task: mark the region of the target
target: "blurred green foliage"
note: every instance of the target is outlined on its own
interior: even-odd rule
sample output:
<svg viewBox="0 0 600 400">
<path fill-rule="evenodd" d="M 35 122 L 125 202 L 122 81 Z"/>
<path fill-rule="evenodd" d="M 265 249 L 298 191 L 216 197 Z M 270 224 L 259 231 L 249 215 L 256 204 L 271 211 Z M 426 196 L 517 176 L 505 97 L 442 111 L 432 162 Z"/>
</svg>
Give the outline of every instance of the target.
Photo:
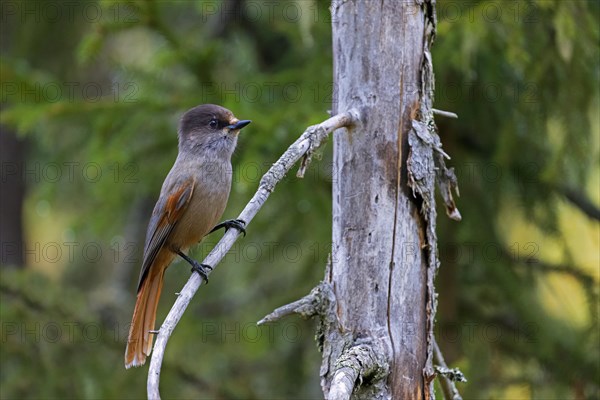
<svg viewBox="0 0 600 400">
<path fill-rule="evenodd" d="M 187 109 L 200 103 L 217 103 L 254 122 L 242 133 L 234 159 L 234 183 L 225 218 L 234 218 L 255 191 L 260 177 L 305 127 L 325 119 L 332 100 L 331 19 L 326 2 L 303 0 L 293 2 L 245 1 L 206 2 L 105 0 L 97 2 L 3 2 L 0 73 L 2 78 L 1 123 L 18 134 L 26 143 L 27 199 L 23 218 L 26 230 L 27 268 L 12 270 L 3 265 L 0 286 L 2 332 L 0 398 L 144 398 L 147 367 L 125 371 L 121 364 L 132 310 L 146 223 L 163 179 L 175 158 L 177 118 Z M 470 382 L 459 386 L 465 398 L 596 398 L 599 394 L 598 257 L 598 223 L 587 220 L 567 192 L 598 203 L 598 172 L 599 3 L 590 1 L 438 1 L 438 34 L 433 50 L 436 79 L 436 108 L 458 112 L 459 120 L 438 119 L 440 134 L 459 176 L 461 224 L 448 221 L 440 208 L 438 223 L 442 264 L 439 279 L 438 338 L 450 364 L 460 366 Z M 292 318 L 270 327 L 255 328 L 255 322 L 275 307 L 303 296 L 321 279 L 331 242 L 331 151 L 327 146 L 302 181 L 291 175 L 283 181 L 206 287 L 202 287 L 169 342 L 160 385 L 164 396 L 178 398 L 320 398 L 319 363 L 312 323 Z M 176 264 L 169 269 L 157 320 L 161 322 L 189 274 L 186 265 Z M 560 303 L 578 294 L 587 300 L 575 304 L 577 317 L 553 312 L 541 292 L 548 286 Z M 199 260 L 218 241 L 218 233 L 193 252 Z M 63 257 L 44 256 L 49 243 L 58 243 Z M 586 248 L 572 245 L 591 233 L 597 235 Z M 570 229 L 568 221 L 583 220 L 584 230 Z M 550 276 L 558 276 L 565 286 L 550 285 Z M 57 167 L 63 176 L 51 180 Z"/>
</svg>

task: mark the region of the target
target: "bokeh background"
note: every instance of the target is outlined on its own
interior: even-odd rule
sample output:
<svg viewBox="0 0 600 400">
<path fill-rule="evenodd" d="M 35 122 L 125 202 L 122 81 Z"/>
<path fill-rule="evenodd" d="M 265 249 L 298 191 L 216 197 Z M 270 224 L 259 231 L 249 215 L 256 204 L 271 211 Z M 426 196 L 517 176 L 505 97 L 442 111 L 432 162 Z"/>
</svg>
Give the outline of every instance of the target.
<svg viewBox="0 0 600 400">
<path fill-rule="evenodd" d="M 177 153 L 177 119 L 187 109 L 200 103 L 217 103 L 254 122 L 242 132 L 234 160 L 234 183 L 225 218 L 235 218 L 252 195 L 262 174 L 307 126 L 327 118 L 333 96 L 331 18 L 325 1 L 1 1 L 1 169 L 0 398 L 144 398 L 147 367 L 124 371 L 123 352 L 134 300 L 146 225 L 161 184 Z M 436 108 L 457 112 L 459 119 L 437 118 L 440 135 L 459 179 L 462 223 L 451 222 L 440 208 L 438 221 L 441 267 L 437 282 L 439 298 L 436 333 L 449 365 L 460 367 L 470 382 L 458 385 L 465 399 L 590 399 L 600 397 L 598 307 L 600 190 L 599 183 L 599 34 L 600 2 L 579 0 L 501 1 L 437 1 L 439 24 L 433 55 L 436 78 Z M 320 398 L 319 373 L 320 356 L 314 342 L 314 323 L 294 317 L 271 326 L 257 328 L 254 323 L 276 307 L 305 295 L 322 277 L 331 242 L 331 146 L 326 146 L 302 181 L 291 174 L 279 186 L 227 258 L 198 293 L 168 344 L 162 375 L 161 393 L 168 398 Z M 177 262 L 169 269 L 157 318 L 161 322 L 189 275 L 189 266 Z M 216 233 L 192 253 L 200 260 L 219 239 Z"/>
</svg>

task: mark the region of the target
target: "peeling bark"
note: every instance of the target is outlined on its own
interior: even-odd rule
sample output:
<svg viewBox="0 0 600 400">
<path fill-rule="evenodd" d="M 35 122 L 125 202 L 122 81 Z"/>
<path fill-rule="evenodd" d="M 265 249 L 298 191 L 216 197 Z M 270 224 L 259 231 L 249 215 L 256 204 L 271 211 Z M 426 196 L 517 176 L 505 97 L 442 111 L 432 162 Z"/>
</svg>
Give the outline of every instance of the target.
<svg viewBox="0 0 600 400">
<path fill-rule="evenodd" d="M 439 185 L 449 217 L 459 220 L 461 216 L 454 203 L 451 191 L 457 191 L 453 170 L 446 168 L 444 158 L 450 158 L 443 152 L 433 119 L 433 73 L 429 48 L 434 38 L 436 21 L 433 1 L 418 0 L 412 1 L 384 0 L 380 2 L 350 0 L 333 2 L 332 7 L 335 90 L 333 111 L 356 108 L 362 111 L 363 118 L 360 124 L 334 132 L 333 233 L 332 263 L 326 280 L 332 288 L 335 299 L 335 323 L 327 325 L 323 337 L 322 386 L 326 399 L 338 398 L 340 360 L 348 360 L 348 353 L 362 343 L 380 343 L 379 350 L 384 358 L 377 363 L 379 371 L 386 370 L 388 374 L 366 382 L 357 379 L 356 369 L 344 364 L 345 373 L 342 388 L 347 395 L 348 383 L 355 376 L 351 395 L 353 399 L 428 399 L 433 397 L 433 330 L 436 302 L 433 280 L 439 264 L 435 228 L 435 185 Z"/>
</svg>

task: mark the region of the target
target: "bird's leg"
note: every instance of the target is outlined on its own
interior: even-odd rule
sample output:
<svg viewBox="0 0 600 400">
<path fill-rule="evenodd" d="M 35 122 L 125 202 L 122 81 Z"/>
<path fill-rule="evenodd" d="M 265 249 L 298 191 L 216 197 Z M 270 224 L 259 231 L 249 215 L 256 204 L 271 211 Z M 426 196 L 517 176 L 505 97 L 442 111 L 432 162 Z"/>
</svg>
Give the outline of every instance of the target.
<svg viewBox="0 0 600 400">
<path fill-rule="evenodd" d="M 246 232 L 245 227 L 246 223 L 244 220 L 238 219 L 234 219 L 230 220 L 227 220 L 220 223 L 213 228 L 209 233 L 209 234 L 214 232 L 224 227 L 226 231 L 231 228 L 234 228 L 243 233 L 244 237 L 246 236 Z"/>
<path fill-rule="evenodd" d="M 206 269 L 213 270 L 212 266 L 205 264 L 198 263 L 196 260 L 194 260 L 185 254 L 180 250 L 179 249 L 175 252 L 189 263 L 192 267 L 191 271 L 196 272 L 204 279 L 207 284 L 208 282 L 208 276 L 206 270 Z"/>
</svg>

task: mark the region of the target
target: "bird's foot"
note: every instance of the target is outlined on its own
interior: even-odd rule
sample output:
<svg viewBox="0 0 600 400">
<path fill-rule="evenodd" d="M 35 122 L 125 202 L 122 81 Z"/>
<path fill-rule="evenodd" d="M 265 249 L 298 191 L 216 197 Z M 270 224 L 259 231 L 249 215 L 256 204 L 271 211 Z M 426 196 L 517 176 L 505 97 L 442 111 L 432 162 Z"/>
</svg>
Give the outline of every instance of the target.
<svg viewBox="0 0 600 400">
<path fill-rule="evenodd" d="M 231 220 L 227 220 L 220 223 L 213 228 L 209 233 L 211 233 L 224 227 L 226 231 L 230 229 L 230 228 L 234 228 L 241 232 L 244 236 L 245 237 L 246 236 L 246 232 L 245 227 L 246 223 L 244 220 L 238 219 L 233 219 Z"/>
<path fill-rule="evenodd" d="M 191 272 L 196 272 L 204 279 L 207 284 L 208 282 L 208 275 L 206 269 L 213 270 L 212 266 L 206 264 L 202 264 L 191 258 L 178 249 L 174 251 L 192 266 Z"/>
<path fill-rule="evenodd" d="M 208 282 L 208 275 L 206 270 L 213 270 L 212 266 L 206 264 L 202 264 L 195 261 L 192 265 L 191 272 L 197 272 L 203 279 L 207 284 Z"/>
</svg>

